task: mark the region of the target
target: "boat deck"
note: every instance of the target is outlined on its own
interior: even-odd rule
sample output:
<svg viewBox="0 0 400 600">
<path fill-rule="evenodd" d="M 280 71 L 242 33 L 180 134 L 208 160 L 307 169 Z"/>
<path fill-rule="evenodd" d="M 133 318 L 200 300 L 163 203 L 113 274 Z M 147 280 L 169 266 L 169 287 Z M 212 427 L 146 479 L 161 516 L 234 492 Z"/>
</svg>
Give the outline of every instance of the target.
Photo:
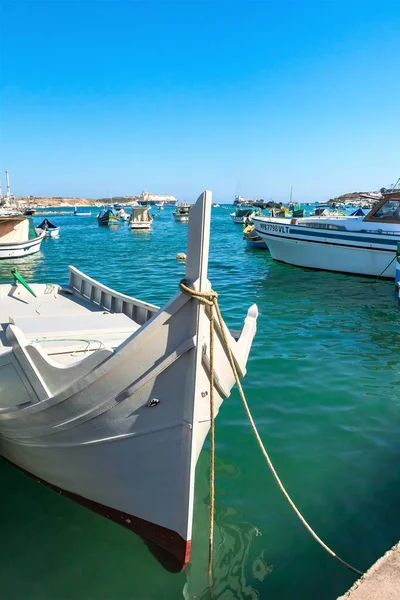
<svg viewBox="0 0 400 600">
<path fill-rule="evenodd" d="M 64 363 L 72 362 L 84 357 L 90 352 L 103 348 L 115 349 L 141 326 L 123 313 L 112 313 L 101 308 L 97 305 L 71 292 L 69 288 L 61 288 L 57 286 L 37 284 L 30 286 L 36 294 L 36 298 L 20 285 L 0 285 L 0 355 L 9 350 L 10 346 L 5 333 L 8 324 L 11 323 L 20 328 L 28 342 L 38 342 L 51 357 Z"/>
</svg>

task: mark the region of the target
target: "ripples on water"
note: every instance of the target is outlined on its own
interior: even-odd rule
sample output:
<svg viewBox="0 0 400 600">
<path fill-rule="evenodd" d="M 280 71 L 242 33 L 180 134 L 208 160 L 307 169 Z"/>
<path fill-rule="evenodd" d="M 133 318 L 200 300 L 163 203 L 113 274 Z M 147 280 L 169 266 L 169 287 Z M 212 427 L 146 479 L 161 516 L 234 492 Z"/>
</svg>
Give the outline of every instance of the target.
<svg viewBox="0 0 400 600">
<path fill-rule="evenodd" d="M 273 262 L 267 252 L 245 247 L 240 227 L 230 222 L 228 209 L 213 209 L 210 272 L 227 324 L 238 328 L 250 303 L 257 302 L 260 316 L 244 386 L 261 435 L 290 494 L 318 533 L 337 553 L 360 569 L 365 569 L 400 538 L 400 477 L 398 468 L 400 452 L 399 335 L 400 318 L 393 292 L 393 283 L 300 269 Z M 192 562 L 183 574 L 172 575 L 161 568 L 138 537 L 49 491 L 7 464 L 2 464 L 0 596 L 11 600 L 28 597 L 32 600 L 76 599 L 95 600 L 200 599 L 333 599 L 348 588 L 355 578 L 321 550 L 297 521 L 273 481 L 255 443 L 235 390 L 221 409 L 217 422 L 216 516 L 214 589 L 207 588 L 208 447 L 203 450 L 197 470 Z M 40 254 L 27 259 L 0 262 L 0 282 L 11 281 L 10 269 L 15 265 L 28 281 L 67 283 L 67 267 L 70 263 L 110 286 L 159 305 L 175 293 L 185 267 L 174 258 L 186 248 L 187 225 L 174 223 L 168 208 L 155 220 L 153 232 L 131 232 L 125 224 L 113 229 L 98 227 L 93 217 L 53 216 L 61 228 L 60 240 L 45 240 Z"/>
</svg>

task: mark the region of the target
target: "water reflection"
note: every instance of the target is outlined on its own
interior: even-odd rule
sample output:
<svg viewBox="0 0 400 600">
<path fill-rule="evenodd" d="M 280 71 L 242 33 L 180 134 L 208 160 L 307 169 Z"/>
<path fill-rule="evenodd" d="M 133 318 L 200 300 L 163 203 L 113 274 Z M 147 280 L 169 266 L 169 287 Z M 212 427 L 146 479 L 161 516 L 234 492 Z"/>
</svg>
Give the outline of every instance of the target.
<svg viewBox="0 0 400 600">
<path fill-rule="evenodd" d="M 40 251 L 30 256 L 18 258 L 4 259 L 0 261 L 0 278 L 3 283 L 13 283 L 13 277 L 10 271 L 16 267 L 20 274 L 27 280 L 31 282 L 35 280 L 36 271 L 38 267 L 43 259 L 42 251 Z"/>
<path fill-rule="evenodd" d="M 183 594 L 184 600 L 209 600 L 213 599 L 256 600 L 260 598 L 256 582 L 262 582 L 273 569 L 264 556 L 264 550 L 257 556 L 253 541 L 262 534 L 253 524 L 241 520 L 241 511 L 237 508 L 223 504 L 218 495 L 216 499 L 214 526 L 213 581 L 211 588 L 208 581 L 208 539 L 209 483 L 208 452 L 203 452 L 196 472 L 196 489 L 195 516 L 192 555 Z M 237 466 L 218 460 L 216 464 L 216 484 L 219 495 L 224 496 L 223 483 L 224 479 L 235 479 L 241 474 Z"/>
</svg>

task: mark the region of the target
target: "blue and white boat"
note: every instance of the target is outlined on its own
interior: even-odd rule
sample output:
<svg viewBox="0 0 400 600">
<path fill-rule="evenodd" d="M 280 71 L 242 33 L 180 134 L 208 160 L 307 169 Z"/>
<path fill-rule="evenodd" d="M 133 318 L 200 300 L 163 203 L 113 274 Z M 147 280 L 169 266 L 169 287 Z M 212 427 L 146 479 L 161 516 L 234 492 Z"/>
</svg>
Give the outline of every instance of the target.
<svg viewBox="0 0 400 600">
<path fill-rule="evenodd" d="M 247 246 L 260 249 L 267 249 L 267 246 L 264 240 L 260 236 L 257 232 L 254 224 L 249 224 L 251 225 L 246 226 L 243 232 L 243 238 L 246 242 Z"/>
<path fill-rule="evenodd" d="M 35 253 L 39 251 L 42 242 L 46 234 L 42 230 L 37 231 L 33 225 L 31 219 L 21 216 L 16 216 L 12 217 L 0 217 L 0 259 L 15 258 L 24 257 Z"/>
<path fill-rule="evenodd" d="M 88 208 L 88 207 L 75 206 L 74 209 L 74 215 L 77 216 L 91 216 L 92 213 L 91 212 Z"/>
<path fill-rule="evenodd" d="M 251 220 L 255 216 L 263 214 L 259 209 L 255 209 L 251 207 L 237 207 L 235 212 L 230 214 L 231 217 L 234 223 L 239 224 L 245 224 L 247 219 Z"/>
<path fill-rule="evenodd" d="M 60 227 L 53 224 L 46 218 L 42 221 L 42 223 L 35 229 L 39 229 L 45 232 L 46 237 L 58 237 L 60 231 Z"/>
<path fill-rule="evenodd" d="M 397 243 L 400 242 L 400 189 L 393 189 L 383 193 L 383 198 L 366 216 L 346 216 L 336 215 L 308 217 L 288 220 L 275 218 L 257 217 L 253 219 L 258 234 L 266 242 L 273 259 L 296 266 L 331 271 L 389 278 L 395 277 Z"/>
</svg>

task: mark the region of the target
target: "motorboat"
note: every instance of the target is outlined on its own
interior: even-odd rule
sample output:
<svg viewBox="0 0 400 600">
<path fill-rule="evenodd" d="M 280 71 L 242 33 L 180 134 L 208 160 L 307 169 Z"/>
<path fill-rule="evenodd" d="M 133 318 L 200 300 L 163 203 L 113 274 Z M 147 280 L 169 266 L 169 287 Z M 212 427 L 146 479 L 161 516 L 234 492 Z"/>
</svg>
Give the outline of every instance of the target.
<svg viewBox="0 0 400 600">
<path fill-rule="evenodd" d="M 15 216 L 13 217 L 0 217 L 0 259 L 15 258 L 23 257 L 39 252 L 42 241 L 46 234 L 44 231 L 37 231 L 29 218 L 22 216 Z"/>
<path fill-rule="evenodd" d="M 383 199 L 365 215 L 356 216 L 335 215 L 308 217 L 288 220 L 259 217 L 253 219 L 257 232 L 266 243 L 273 259 L 297 266 L 332 271 L 387 278 L 394 278 L 396 263 L 396 248 L 400 238 L 400 189 L 394 189 L 383 192 Z"/>
<path fill-rule="evenodd" d="M 99 225 L 106 226 L 115 225 L 119 225 L 120 220 L 115 209 L 110 207 L 101 210 L 97 216 L 97 220 Z"/>
<path fill-rule="evenodd" d="M 153 219 L 150 214 L 150 208 L 146 206 L 132 206 L 132 213 L 129 220 L 129 225 L 131 229 L 136 230 L 151 229 L 153 221 Z"/>
<path fill-rule="evenodd" d="M 253 217 L 262 214 L 260 210 L 247 207 L 239 207 L 232 213 L 230 213 L 231 218 L 235 224 L 245 224 L 251 221 Z"/>
<path fill-rule="evenodd" d="M 60 227 L 53 224 L 46 218 L 37 226 L 38 227 L 35 229 L 39 229 L 45 232 L 46 237 L 59 237 Z"/>
<path fill-rule="evenodd" d="M 176 282 L 176 292 L 164 306 L 159 307 L 113 290 L 70 266 L 68 285 L 29 283 L 18 275 L 13 282 L 0 285 L 0 455 L 51 488 L 141 535 L 151 548 L 163 549 L 174 559 L 176 568 L 181 568 L 190 560 L 196 464 L 210 427 L 210 310 Z M 235 381 L 221 334 L 223 330 L 239 376 L 243 378 L 256 329 L 257 306 L 249 308 L 241 330 L 230 331 L 224 323 L 215 322 L 213 358 L 215 416 L 230 393 Z M 188 235 L 185 285 L 200 293 L 210 291 L 212 286 L 207 277 L 211 213 L 211 192 L 204 192 L 192 209 Z M 34 499 L 30 499 L 29 511 L 35 512 Z M 147 295 L 154 293 L 150 283 Z"/>
<path fill-rule="evenodd" d="M 131 215 L 122 207 L 121 208 L 117 210 L 117 215 L 121 221 L 125 222 L 129 222 L 130 218 Z"/>
<path fill-rule="evenodd" d="M 180 222 L 187 223 L 189 220 L 189 216 L 191 208 L 190 204 L 185 202 L 181 202 L 176 205 L 176 209 L 173 213 L 173 217 L 175 221 Z"/>
</svg>

